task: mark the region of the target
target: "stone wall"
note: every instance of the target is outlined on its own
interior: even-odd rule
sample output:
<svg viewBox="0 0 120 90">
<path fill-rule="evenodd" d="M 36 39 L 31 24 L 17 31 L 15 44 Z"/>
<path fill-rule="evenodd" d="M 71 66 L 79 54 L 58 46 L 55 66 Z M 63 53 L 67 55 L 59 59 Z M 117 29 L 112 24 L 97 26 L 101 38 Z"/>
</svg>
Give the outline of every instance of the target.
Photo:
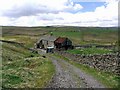
<svg viewBox="0 0 120 90">
<path fill-rule="evenodd" d="M 79 62 L 81 64 L 88 65 L 90 67 L 97 68 L 95 69 L 102 70 L 108 72 L 110 72 L 118 74 L 119 72 L 118 63 L 119 65 L 119 59 L 118 59 L 120 56 L 119 57 L 118 53 L 107 54 L 99 55 L 100 54 L 92 55 L 85 55 L 71 54 L 67 52 L 63 51 L 55 51 L 58 53 L 61 55 L 62 55 L 70 59 L 71 60 L 73 60 Z"/>
</svg>

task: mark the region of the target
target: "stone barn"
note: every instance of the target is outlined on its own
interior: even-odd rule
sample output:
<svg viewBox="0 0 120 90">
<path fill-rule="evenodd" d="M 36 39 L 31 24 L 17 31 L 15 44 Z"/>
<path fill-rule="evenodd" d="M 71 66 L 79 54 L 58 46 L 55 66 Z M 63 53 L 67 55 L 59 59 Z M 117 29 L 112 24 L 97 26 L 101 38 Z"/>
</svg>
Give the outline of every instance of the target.
<svg viewBox="0 0 120 90">
<path fill-rule="evenodd" d="M 65 49 L 65 50 L 73 48 L 72 43 L 73 42 L 69 39 L 65 37 L 58 37 L 54 42 L 55 48 L 58 49 Z"/>
<path fill-rule="evenodd" d="M 46 35 L 46 36 L 41 37 L 36 44 L 36 48 L 47 49 L 49 47 L 53 47 L 54 49 L 54 42 L 56 39 L 56 37 L 50 35 Z"/>
</svg>

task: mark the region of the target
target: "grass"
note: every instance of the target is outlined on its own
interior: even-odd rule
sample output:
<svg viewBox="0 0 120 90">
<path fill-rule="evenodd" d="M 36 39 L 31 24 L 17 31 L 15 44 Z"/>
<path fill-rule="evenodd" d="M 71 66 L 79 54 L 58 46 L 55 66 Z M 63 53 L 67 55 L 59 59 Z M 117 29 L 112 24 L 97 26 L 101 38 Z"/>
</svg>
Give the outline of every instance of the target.
<svg viewBox="0 0 120 90">
<path fill-rule="evenodd" d="M 7 40 L 16 42 L 21 43 L 26 47 L 29 48 L 33 48 L 34 47 L 34 43 L 36 43 L 39 37 L 37 36 L 33 36 L 19 35 L 14 35 L 12 36 L 3 36 L 2 38 L 3 40 Z"/>
<path fill-rule="evenodd" d="M 67 52 L 74 54 L 86 54 L 84 55 L 89 54 L 104 54 L 111 53 L 113 51 L 106 49 L 100 48 L 96 48 L 94 47 L 92 48 L 88 48 L 78 49 L 68 50 Z"/>
<path fill-rule="evenodd" d="M 3 41 L 2 48 L 2 83 L 2 87 L 9 88 L 24 88 L 28 87 L 30 88 L 34 88 L 38 87 L 41 88 L 45 87 L 55 72 L 55 68 L 51 61 L 47 58 L 44 58 L 40 55 L 34 52 L 29 51 L 27 48 L 33 48 L 35 43 L 42 34 L 46 33 L 47 32 L 40 29 L 42 28 L 34 28 L 16 27 L 3 27 L 3 34 L 0 38 L 1 39 L 8 41 L 12 41 L 16 42 L 21 43 L 24 45 L 22 46 L 18 44 L 4 43 Z"/>
<path fill-rule="evenodd" d="M 24 36 L 28 36 L 32 42 L 31 38 L 35 37 L 39 37 L 44 34 L 50 34 L 50 32 L 53 32 L 53 35 L 56 36 L 62 36 L 70 38 L 74 44 L 88 44 L 92 43 L 101 44 L 108 44 L 115 43 L 117 41 L 118 37 L 118 29 L 114 27 L 105 27 L 107 28 L 103 27 L 104 28 L 96 27 L 73 27 L 67 26 L 69 27 L 65 26 L 67 27 L 3 27 L 3 37 L 10 36 L 8 37 L 12 36 L 16 36 L 15 35 L 25 38 Z M 34 44 L 29 45 L 31 46 Z M 24 40 L 23 38 L 22 40 Z"/>
<path fill-rule="evenodd" d="M 55 72 L 55 68 L 51 61 L 46 57 L 47 58 L 44 58 L 40 55 L 32 52 L 25 48 L 19 45 L 15 44 L 7 43 L 3 43 L 2 46 L 2 87 L 7 88 L 24 88 L 28 87 L 31 88 L 35 88 L 37 87 L 42 88 L 46 86 L 47 84 L 51 79 L 51 78 Z"/>
<path fill-rule="evenodd" d="M 25 87 L 44 87 L 51 78 L 54 72 L 55 72 L 54 67 L 52 63 L 48 58 L 44 58 L 41 56 L 35 53 L 33 53 L 21 46 L 13 44 L 3 43 L 2 54 L 2 72 L 3 78 L 2 76 L 3 87 L 20 87 L 18 88 Z M 23 43 L 24 46 L 29 48 L 33 48 L 34 47 L 34 43 L 39 39 L 39 37 L 45 34 L 50 34 L 50 32 L 53 32 L 53 35 L 56 36 L 62 36 L 70 38 L 74 44 L 87 44 L 91 43 L 106 44 L 110 44 L 116 42 L 117 38 L 117 28 L 106 28 L 80 27 L 2 27 L 3 32 L 2 33 L 2 38 L 0 36 L 0 40 L 1 39 L 12 41 L 20 43 Z M 109 87 L 115 87 L 117 84 L 116 79 L 117 81 L 116 76 L 109 74 L 107 74 L 103 72 L 99 73 L 98 71 L 90 68 L 86 66 L 81 65 L 68 59 L 61 56 L 60 57 L 65 59 L 66 60 L 70 63 L 78 67 L 91 74 L 97 78 L 99 79 L 100 77 L 100 81 L 104 83 Z M 75 53 L 78 51 L 69 51 Z M 97 52 L 102 52 L 103 54 L 103 51 L 99 51 Z M 105 79 L 108 78 L 107 80 Z"/>
<path fill-rule="evenodd" d="M 76 27 L 72 28 L 68 27 L 70 28 L 65 27 L 67 28 L 61 28 L 63 29 L 59 28 L 56 28 L 58 29 L 53 31 L 53 35 L 57 36 L 61 36 L 70 38 L 73 42 L 75 44 L 87 44 L 91 43 L 102 44 L 109 44 L 113 43 L 117 41 L 118 31 L 117 33 L 117 28 L 92 28 L 88 27 L 88 28 L 83 27 L 85 28 L 79 27 L 80 28 Z"/>
<path fill-rule="evenodd" d="M 113 44 L 118 41 L 118 29 L 114 27 L 102 27 L 104 28 L 96 27 L 72 27 L 68 26 L 64 27 L 4 27 L 6 26 L 2 27 L 3 32 L 2 36 L 3 36 L 2 38 L 6 40 L 11 39 L 17 42 L 21 42 L 22 43 L 27 47 L 32 48 L 30 47 L 34 47 L 34 43 L 38 40 L 40 36 L 47 34 L 50 34 L 50 32 L 53 32 L 53 36 L 55 36 L 59 37 L 59 36 L 63 37 L 67 37 L 72 40 L 72 41 L 74 45 L 89 44 L 93 43 L 96 44 L 109 44 L 109 45 Z"/>
<path fill-rule="evenodd" d="M 75 66 L 79 68 L 83 71 L 90 75 L 91 75 L 106 86 L 106 88 L 119 88 L 118 83 L 119 85 L 120 77 L 120 76 L 114 75 L 114 74 L 101 71 L 99 71 L 93 68 L 91 68 L 85 65 L 83 65 L 77 62 L 71 60 L 63 56 L 61 56 L 58 54 L 54 54 L 55 56 L 60 58 L 66 61 Z"/>
</svg>

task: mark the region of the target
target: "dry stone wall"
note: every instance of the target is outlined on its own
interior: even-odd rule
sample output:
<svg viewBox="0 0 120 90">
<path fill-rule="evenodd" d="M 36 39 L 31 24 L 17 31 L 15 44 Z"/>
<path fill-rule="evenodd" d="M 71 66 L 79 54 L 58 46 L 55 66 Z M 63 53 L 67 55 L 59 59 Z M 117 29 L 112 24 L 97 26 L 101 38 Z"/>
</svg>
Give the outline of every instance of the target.
<svg viewBox="0 0 120 90">
<path fill-rule="evenodd" d="M 119 74 L 119 66 L 118 68 L 119 63 L 119 59 L 120 55 L 117 53 L 106 54 L 100 55 L 99 54 L 93 55 L 83 55 L 73 54 L 63 51 L 55 51 L 58 53 L 61 55 L 62 55 L 70 59 L 71 60 L 73 60 L 79 62 L 81 64 L 87 65 L 87 66 L 95 68 L 99 70 L 102 70 L 106 72 L 110 72 L 114 73 Z"/>
</svg>

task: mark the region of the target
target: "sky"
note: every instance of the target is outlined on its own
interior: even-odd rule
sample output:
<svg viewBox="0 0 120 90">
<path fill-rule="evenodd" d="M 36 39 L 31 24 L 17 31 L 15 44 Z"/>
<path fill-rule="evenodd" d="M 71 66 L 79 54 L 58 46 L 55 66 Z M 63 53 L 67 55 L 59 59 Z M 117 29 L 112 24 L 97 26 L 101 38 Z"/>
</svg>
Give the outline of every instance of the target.
<svg viewBox="0 0 120 90">
<path fill-rule="evenodd" d="M 87 26 L 96 27 L 117 27 L 118 25 L 118 1 L 120 0 L 0 0 L 0 25 L 5 26 L 52 26 L 60 25 L 69 26 L 82 26 L 89 27 Z"/>
</svg>

